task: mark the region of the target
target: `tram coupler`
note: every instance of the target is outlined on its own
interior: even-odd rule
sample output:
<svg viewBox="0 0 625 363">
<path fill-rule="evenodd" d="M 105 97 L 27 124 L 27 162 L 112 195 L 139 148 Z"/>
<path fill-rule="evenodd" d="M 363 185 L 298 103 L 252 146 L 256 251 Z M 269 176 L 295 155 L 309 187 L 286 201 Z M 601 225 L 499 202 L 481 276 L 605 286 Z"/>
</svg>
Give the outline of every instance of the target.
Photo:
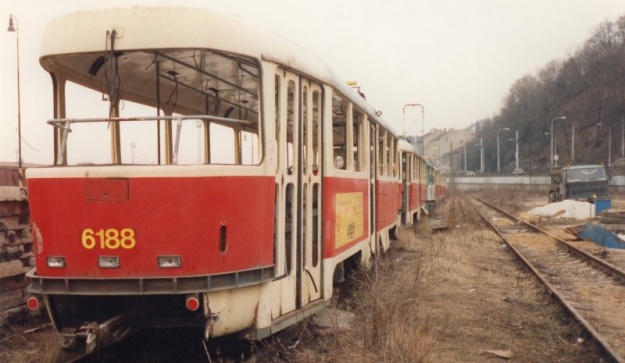
<svg viewBox="0 0 625 363">
<path fill-rule="evenodd" d="M 66 350 L 75 351 L 79 351 L 87 353 L 91 353 L 96 347 L 97 335 L 99 328 L 98 324 L 94 322 L 86 323 L 81 326 L 76 333 L 68 334 L 64 334 L 63 337 L 62 348 Z"/>
<path fill-rule="evenodd" d="M 100 324 L 93 322 L 83 324 L 75 333 L 68 334 L 64 334 L 64 338 L 62 344 L 62 348 L 67 350 L 83 352 L 89 354 L 98 349 L 103 348 L 111 344 L 121 341 L 133 333 L 139 330 L 132 320 L 130 315 L 126 313 L 116 316 Z"/>
</svg>

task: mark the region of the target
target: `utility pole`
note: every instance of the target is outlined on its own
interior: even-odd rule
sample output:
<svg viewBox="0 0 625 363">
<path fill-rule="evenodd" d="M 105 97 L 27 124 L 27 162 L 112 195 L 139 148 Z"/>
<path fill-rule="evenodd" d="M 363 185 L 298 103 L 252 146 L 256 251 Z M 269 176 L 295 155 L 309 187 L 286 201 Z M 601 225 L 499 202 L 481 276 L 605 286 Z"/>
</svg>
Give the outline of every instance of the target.
<svg viewBox="0 0 625 363">
<path fill-rule="evenodd" d="M 483 138 L 480 138 L 480 170 L 482 175 L 484 172 L 484 157 L 483 142 Z"/>
<path fill-rule="evenodd" d="M 572 125 L 571 146 L 571 165 L 574 165 L 574 149 L 575 137 L 574 139 L 575 131 L 575 127 L 576 126 Z"/>
<path fill-rule="evenodd" d="M 515 139 L 516 143 L 516 148 L 515 155 L 516 163 L 515 170 L 519 170 L 519 149 L 518 134 L 518 130 L 516 130 L 516 135 Z"/>
<path fill-rule="evenodd" d="M 607 126 L 609 127 L 608 147 L 608 168 L 612 167 L 611 166 L 611 126 Z"/>
<path fill-rule="evenodd" d="M 559 116 L 561 117 L 556 117 L 551 120 L 551 127 L 550 131 L 551 141 L 551 165 L 553 168 L 554 164 L 554 135 L 553 127 L 554 121 L 558 120 L 559 119 L 565 120 L 566 118 L 566 116 Z M 558 152 L 556 151 L 555 151 L 556 154 Z M 557 160 L 556 163 L 555 165 L 557 165 Z M 556 148 L 558 147 L 556 146 L 555 146 Z"/>
<path fill-rule="evenodd" d="M 464 171 L 466 174 L 467 170 L 467 150 L 466 143 L 465 141 L 464 148 Z"/>
<path fill-rule="evenodd" d="M 625 119 L 621 119 L 621 157 L 624 158 L 625 158 Z"/>
</svg>

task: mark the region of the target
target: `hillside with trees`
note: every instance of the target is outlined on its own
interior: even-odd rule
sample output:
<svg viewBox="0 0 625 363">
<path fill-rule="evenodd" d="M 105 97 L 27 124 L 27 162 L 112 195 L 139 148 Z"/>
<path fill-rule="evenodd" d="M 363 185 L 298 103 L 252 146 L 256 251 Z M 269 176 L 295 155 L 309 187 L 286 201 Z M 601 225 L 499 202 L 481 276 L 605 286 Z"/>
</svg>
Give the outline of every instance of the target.
<svg viewBox="0 0 625 363">
<path fill-rule="evenodd" d="M 552 120 L 557 117 L 566 116 L 553 122 L 554 147 L 559 157 L 558 165 L 590 163 L 621 164 L 623 155 L 623 131 L 625 116 L 625 15 L 614 22 L 607 21 L 598 25 L 587 40 L 572 54 L 563 59 L 551 61 L 534 74 L 521 77 L 511 86 L 498 114 L 491 118 L 477 121 L 480 126 L 475 135 L 477 143 L 481 137 L 484 142 L 484 164 L 487 172 L 497 172 L 497 131 L 505 127 L 511 130 L 500 132 L 500 158 L 502 174 L 511 172 L 515 166 L 515 144 L 509 141 L 518 129 L 520 168 L 537 173 L 547 172 L 551 159 L 551 136 L 550 131 Z M 479 170 L 479 158 L 475 156 L 468 160 L 468 170 Z"/>
</svg>

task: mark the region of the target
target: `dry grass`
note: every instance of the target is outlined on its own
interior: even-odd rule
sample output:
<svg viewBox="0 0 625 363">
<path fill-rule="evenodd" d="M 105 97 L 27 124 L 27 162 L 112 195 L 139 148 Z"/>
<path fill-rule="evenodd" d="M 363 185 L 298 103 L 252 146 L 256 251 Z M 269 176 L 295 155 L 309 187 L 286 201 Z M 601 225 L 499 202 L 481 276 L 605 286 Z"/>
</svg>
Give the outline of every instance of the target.
<svg viewBox="0 0 625 363">
<path fill-rule="evenodd" d="M 369 271 L 358 271 L 353 276 L 358 286 L 353 298 L 337 304 L 337 308 L 350 309 L 356 316 L 350 331 L 332 331 L 319 334 L 318 330 L 312 333 L 314 339 L 307 339 L 308 346 L 289 356 L 290 360 L 300 362 L 360 362 L 364 361 L 387 362 L 430 362 L 427 357 L 435 343 L 435 338 L 430 335 L 428 321 L 419 314 L 421 310 L 419 297 L 421 276 L 419 266 L 410 266 L 410 273 L 407 273 L 405 263 L 401 257 L 392 254 L 380 261 Z"/>
<path fill-rule="evenodd" d="M 51 326 L 48 325 L 41 329 L 31 332 L 17 332 L 0 340 L 0 362 L 22 363 L 39 362 L 52 362 L 60 344 L 60 340 L 58 335 Z"/>
<path fill-rule="evenodd" d="M 434 214 L 421 221 L 415 230 L 402 230 L 392 251 L 371 271 L 357 274 L 358 287 L 351 299 L 339 307 L 356 313 L 352 329 L 347 331 L 311 332 L 306 344 L 288 357 L 290 361 L 300 362 L 501 362 L 502 358 L 495 356 L 492 351 L 512 353 L 514 362 L 576 362 L 601 361 L 597 348 L 593 343 L 575 344 L 584 331 L 555 305 L 534 278 L 519 267 L 495 234 L 483 226 L 464 194 L 458 193 L 445 201 Z M 428 223 L 434 218 L 442 219 L 450 227 L 447 232 L 432 234 Z M 496 204 L 512 199 L 508 191 L 500 191 L 488 195 Z M 529 191 L 526 200 L 541 199 Z M 515 204 L 523 205 L 517 198 Z"/>
</svg>

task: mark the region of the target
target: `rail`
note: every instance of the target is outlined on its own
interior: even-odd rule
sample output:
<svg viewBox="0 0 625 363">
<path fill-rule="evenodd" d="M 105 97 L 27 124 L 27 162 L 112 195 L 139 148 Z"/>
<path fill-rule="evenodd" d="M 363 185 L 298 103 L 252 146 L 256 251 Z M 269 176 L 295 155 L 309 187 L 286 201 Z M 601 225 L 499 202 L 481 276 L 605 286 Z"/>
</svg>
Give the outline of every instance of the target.
<svg viewBox="0 0 625 363">
<path fill-rule="evenodd" d="M 608 356 L 615 362 L 625 362 L 625 359 L 615 350 L 614 346 L 607 341 L 584 316 L 581 315 L 565 295 L 558 290 L 538 268 L 512 243 L 509 240 L 499 228 L 480 211 L 479 211 L 476 205 L 476 211 L 488 225 L 504 242 L 519 259 L 547 288 L 569 312 L 602 347 Z M 476 198 L 474 199 L 498 213 L 503 214 L 506 218 L 510 219 L 554 240 L 560 247 L 564 247 L 568 252 L 591 263 L 605 272 L 609 276 L 613 276 L 625 282 L 625 271 L 595 257 L 557 237 L 543 230 L 537 226 L 522 220 L 481 199 Z"/>
</svg>

